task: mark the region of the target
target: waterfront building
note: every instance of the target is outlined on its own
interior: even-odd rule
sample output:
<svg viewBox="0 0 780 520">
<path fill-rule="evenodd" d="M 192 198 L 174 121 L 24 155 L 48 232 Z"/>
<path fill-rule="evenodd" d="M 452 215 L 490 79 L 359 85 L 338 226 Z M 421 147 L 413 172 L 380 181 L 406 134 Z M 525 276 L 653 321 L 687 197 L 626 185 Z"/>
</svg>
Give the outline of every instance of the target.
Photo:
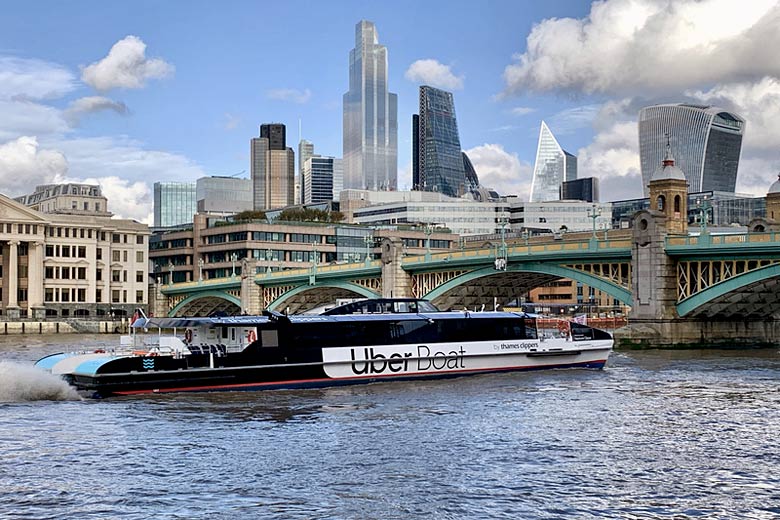
<svg viewBox="0 0 780 520">
<path fill-rule="evenodd" d="M 560 200 L 579 200 L 589 202 L 599 202 L 599 185 L 598 178 L 588 177 L 589 178 L 577 179 L 561 183 L 560 192 Z"/>
<path fill-rule="evenodd" d="M 237 213 L 253 209 L 253 201 L 252 180 L 240 178 L 219 176 L 201 177 L 196 183 L 197 212 Z"/>
<path fill-rule="evenodd" d="M 734 193 L 745 125 L 745 120 L 737 114 L 709 105 L 684 104 L 663 104 L 646 107 L 640 110 L 638 123 L 641 170 L 644 193 L 648 197 L 648 184 L 653 173 L 663 160 L 668 138 L 674 152 L 677 166 L 684 172 L 691 192 L 714 191 Z"/>
<path fill-rule="evenodd" d="M 112 218 L 101 214 L 41 213 L 0 194 L 0 239 L 2 260 L 0 264 L 0 291 L 1 311 L 4 319 L 111 315 L 118 316 L 131 315 L 134 309 L 147 304 L 148 278 L 148 226 L 132 220 Z"/>
<path fill-rule="evenodd" d="M 286 146 L 286 127 L 282 124 L 262 124 L 260 130 L 260 136 L 251 140 L 250 154 L 251 158 L 251 176 L 253 187 L 253 206 L 255 210 L 262 210 L 278 208 L 293 205 L 295 197 L 295 182 L 294 153 L 292 149 Z"/>
<path fill-rule="evenodd" d="M 349 53 L 349 90 L 343 95 L 343 135 L 344 189 L 396 190 L 397 186 L 397 95 L 388 91 L 388 55 L 386 47 L 378 43 L 378 35 L 374 23 L 362 20 L 355 27 L 355 46 Z"/>
<path fill-rule="evenodd" d="M 413 189 L 423 191 L 436 191 L 456 198 L 467 192 L 466 176 L 459 138 L 453 95 L 449 92 L 428 86 L 419 86 L 419 116 L 413 117 L 413 150 L 416 150 L 417 157 L 413 159 Z"/>
<path fill-rule="evenodd" d="M 530 202 L 541 202 L 558 200 L 560 195 L 560 186 L 562 182 L 575 180 L 577 176 L 577 158 L 562 148 L 544 121 L 541 124 L 534 170 L 531 191 Z"/>
<path fill-rule="evenodd" d="M 341 170 L 341 160 L 334 157 L 328 157 L 315 155 L 306 160 L 302 178 L 303 204 L 324 202 L 333 200 L 335 171 Z"/>
<path fill-rule="evenodd" d="M 180 182 L 155 182 L 153 188 L 154 193 L 153 210 L 153 227 L 170 227 L 190 223 L 194 214 L 197 210 L 196 183 Z"/>
<path fill-rule="evenodd" d="M 196 281 L 242 274 L 244 268 L 250 268 L 256 273 L 311 266 L 315 261 L 320 265 L 339 262 L 364 261 L 367 253 L 371 259 L 380 257 L 380 241 L 386 237 L 400 237 L 408 254 L 424 254 L 429 246 L 435 252 L 458 247 L 458 236 L 444 230 L 434 229 L 430 235 L 421 229 L 404 229 L 398 226 L 389 226 L 376 229 L 366 226 L 312 222 L 290 223 L 270 223 L 254 221 L 240 222 L 227 218 L 197 213 L 192 229 L 163 231 L 151 236 L 150 255 L 153 275 L 160 283 Z"/>
<path fill-rule="evenodd" d="M 42 213 L 51 213 L 81 215 L 97 215 L 110 217 L 112 213 L 108 211 L 107 197 L 103 196 L 101 187 L 97 185 L 77 183 L 66 183 L 64 184 L 49 184 L 36 186 L 35 190 L 32 194 L 15 197 L 16 201 Z"/>
</svg>

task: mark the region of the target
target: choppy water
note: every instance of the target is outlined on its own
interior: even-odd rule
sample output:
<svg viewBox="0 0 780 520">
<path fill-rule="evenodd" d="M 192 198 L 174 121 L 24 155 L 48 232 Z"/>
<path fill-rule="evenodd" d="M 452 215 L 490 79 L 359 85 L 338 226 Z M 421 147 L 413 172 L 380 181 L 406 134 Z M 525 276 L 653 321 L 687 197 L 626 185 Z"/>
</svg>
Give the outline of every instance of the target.
<svg viewBox="0 0 780 520">
<path fill-rule="evenodd" d="M 689 518 L 757 519 L 780 518 L 780 353 L 776 350 L 746 351 L 633 352 L 613 354 L 605 371 L 574 370 L 482 376 L 434 382 L 388 383 L 320 390 L 168 395 L 81 401 L 44 375 L 19 368 L 66 343 L 98 344 L 109 337 L 0 337 L 0 519 L 150 519 L 317 518 L 349 519 L 574 518 L 678 519 Z"/>
</svg>

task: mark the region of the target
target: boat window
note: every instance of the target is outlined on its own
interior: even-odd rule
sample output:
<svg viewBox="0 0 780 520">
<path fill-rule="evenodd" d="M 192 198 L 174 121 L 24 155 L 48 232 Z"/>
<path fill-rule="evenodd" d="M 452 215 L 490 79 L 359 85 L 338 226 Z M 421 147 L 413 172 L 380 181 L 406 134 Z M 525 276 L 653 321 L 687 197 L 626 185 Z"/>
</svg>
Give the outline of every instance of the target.
<svg viewBox="0 0 780 520">
<path fill-rule="evenodd" d="M 221 335 L 223 339 L 227 339 L 228 337 L 228 329 L 227 327 L 223 327 L 222 329 L 222 333 Z"/>
<path fill-rule="evenodd" d="M 537 339 L 537 330 L 535 320 L 530 318 L 524 319 L 525 329 L 525 338 L 532 339 Z"/>
<path fill-rule="evenodd" d="M 261 331 L 262 347 L 279 347 L 278 335 L 278 331 L 275 329 L 265 329 Z"/>
</svg>

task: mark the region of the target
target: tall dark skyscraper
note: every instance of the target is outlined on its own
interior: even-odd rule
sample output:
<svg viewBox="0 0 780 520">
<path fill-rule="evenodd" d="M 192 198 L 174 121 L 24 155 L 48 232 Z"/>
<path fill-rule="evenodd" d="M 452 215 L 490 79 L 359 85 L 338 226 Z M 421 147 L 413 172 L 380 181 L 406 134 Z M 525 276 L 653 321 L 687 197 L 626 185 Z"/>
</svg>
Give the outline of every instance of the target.
<svg viewBox="0 0 780 520">
<path fill-rule="evenodd" d="M 253 205 L 255 210 L 263 210 L 279 208 L 294 204 L 295 174 L 293 150 L 286 146 L 286 127 L 281 124 L 263 124 L 260 128 L 260 137 L 251 139 L 250 158 L 251 176 L 253 188 Z"/>
<path fill-rule="evenodd" d="M 735 192 L 737 174 L 745 125 L 745 120 L 737 114 L 713 106 L 686 104 L 663 104 L 643 108 L 639 114 L 639 141 L 642 181 L 646 197 L 648 193 L 648 185 L 654 171 L 664 158 L 668 137 L 676 159 L 676 164 L 684 173 L 689 184 L 688 192 L 712 191 Z"/>
<path fill-rule="evenodd" d="M 466 180 L 463 157 L 461 151 L 453 97 L 452 93 L 428 86 L 421 86 L 419 90 L 419 116 L 413 116 L 413 189 L 423 191 L 436 191 L 449 196 L 457 197 L 468 191 L 469 186 Z"/>
<path fill-rule="evenodd" d="M 376 28 L 372 22 L 362 21 L 356 25 L 355 48 L 350 51 L 349 64 L 349 91 L 343 95 L 343 141 L 344 189 L 393 190 L 397 189 L 397 95 L 388 91 L 388 59 L 386 47 L 379 44 Z"/>
</svg>

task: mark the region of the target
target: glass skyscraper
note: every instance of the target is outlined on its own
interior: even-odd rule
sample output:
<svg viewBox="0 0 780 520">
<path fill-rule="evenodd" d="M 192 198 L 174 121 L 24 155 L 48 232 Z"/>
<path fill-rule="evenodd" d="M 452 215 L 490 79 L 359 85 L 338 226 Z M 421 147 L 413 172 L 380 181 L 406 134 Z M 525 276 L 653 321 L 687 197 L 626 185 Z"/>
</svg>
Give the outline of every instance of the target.
<svg viewBox="0 0 780 520">
<path fill-rule="evenodd" d="M 342 160 L 334 157 L 326 157 L 315 155 L 308 159 L 304 165 L 304 170 L 302 184 L 302 203 L 306 204 L 322 202 L 328 202 L 334 199 L 334 186 L 337 182 L 336 175 L 341 175 Z"/>
<path fill-rule="evenodd" d="M 363 20 L 356 25 L 356 43 L 349 56 L 349 91 L 343 95 L 343 143 L 344 189 L 395 190 L 397 186 L 397 95 L 388 91 L 388 60 L 386 47 L 378 44 L 378 36 L 374 23 Z"/>
<path fill-rule="evenodd" d="M 559 201 L 560 193 L 560 186 L 562 182 L 575 180 L 577 176 L 577 157 L 563 150 L 544 121 L 542 121 L 540 131 L 531 190 L 530 202 Z"/>
<path fill-rule="evenodd" d="M 192 223 L 193 217 L 197 210 L 196 183 L 174 182 L 155 182 L 153 186 L 154 196 L 153 220 L 155 227 L 166 227 Z"/>
<path fill-rule="evenodd" d="M 710 191 L 735 192 L 737 173 L 745 124 L 745 120 L 738 115 L 713 106 L 686 104 L 663 104 L 642 108 L 639 113 L 639 140 L 642 180 L 645 196 L 648 196 L 648 185 L 653 172 L 663 162 L 668 136 L 675 158 L 675 163 L 684 173 L 689 184 L 688 192 Z"/>
<path fill-rule="evenodd" d="M 463 195 L 468 189 L 456 118 L 452 93 L 428 86 L 420 86 L 419 91 L 419 116 L 413 116 L 413 152 L 418 155 L 413 160 L 413 189 L 423 191 L 436 191 L 452 197 Z"/>
<path fill-rule="evenodd" d="M 294 158 L 294 153 L 292 149 L 286 146 L 286 127 L 282 124 L 262 124 L 260 131 L 260 137 L 251 139 L 250 159 L 251 175 L 253 190 L 253 206 L 255 210 L 264 210 L 284 207 L 294 204 L 295 177 Z"/>
</svg>

